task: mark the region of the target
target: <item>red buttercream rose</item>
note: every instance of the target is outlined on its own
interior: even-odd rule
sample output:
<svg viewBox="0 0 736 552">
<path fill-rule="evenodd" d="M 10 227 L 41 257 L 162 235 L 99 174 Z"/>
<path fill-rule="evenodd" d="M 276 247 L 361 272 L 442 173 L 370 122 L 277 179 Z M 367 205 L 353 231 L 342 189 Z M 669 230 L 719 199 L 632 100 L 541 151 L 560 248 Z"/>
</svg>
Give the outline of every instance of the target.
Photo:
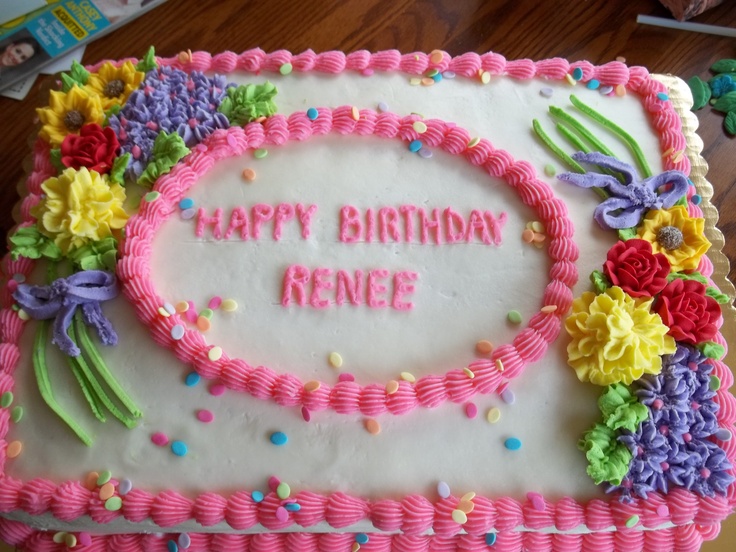
<svg viewBox="0 0 736 552">
<path fill-rule="evenodd" d="M 609 250 L 606 261 L 603 266 L 604 272 L 613 285 L 620 287 L 631 297 L 652 297 L 661 291 L 667 284 L 667 277 L 670 271 L 670 264 L 665 255 L 661 253 L 654 254 L 650 242 L 640 239 L 630 239 L 626 241 L 620 241 Z"/>
<path fill-rule="evenodd" d="M 664 324 L 670 328 L 669 333 L 675 340 L 691 344 L 696 344 L 713 339 L 717 332 L 716 324 L 721 314 L 721 307 L 715 299 L 706 295 L 706 286 L 699 282 L 692 280 L 675 279 L 666 286 L 656 301 L 653 309 L 661 318 Z"/>
<path fill-rule="evenodd" d="M 88 124 L 81 127 L 79 135 L 71 133 L 66 136 L 61 144 L 61 160 L 64 165 L 79 170 L 82 166 L 102 174 L 106 173 L 111 170 L 117 152 L 119 148 L 119 142 L 112 128 L 108 127 L 103 128 L 97 124 Z"/>
</svg>

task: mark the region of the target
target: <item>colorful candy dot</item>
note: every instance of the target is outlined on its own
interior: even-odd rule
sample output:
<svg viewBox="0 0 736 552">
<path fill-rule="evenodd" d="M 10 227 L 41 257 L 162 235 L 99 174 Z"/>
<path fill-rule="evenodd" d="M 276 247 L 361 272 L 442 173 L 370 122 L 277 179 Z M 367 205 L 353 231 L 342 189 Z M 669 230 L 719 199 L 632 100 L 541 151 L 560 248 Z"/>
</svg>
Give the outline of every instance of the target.
<svg viewBox="0 0 736 552">
<path fill-rule="evenodd" d="M 222 298 L 219 296 L 213 296 L 208 302 L 207 310 L 208 309 L 209 309 L 211 313 L 212 311 L 217 309 L 221 306 L 222 302 Z"/>
<path fill-rule="evenodd" d="M 65 532 L 56 532 L 52 537 L 53 542 L 57 544 L 60 544 L 64 542 L 65 537 L 67 533 Z"/>
<path fill-rule="evenodd" d="M 286 522 L 288 520 L 289 516 L 288 509 L 287 511 L 285 507 L 282 506 L 278 506 L 276 510 L 275 515 L 278 521 L 282 522 Z"/>
<path fill-rule="evenodd" d="M 476 493 L 471 491 L 465 494 L 461 497 L 460 501 L 471 501 L 476 497 Z"/>
<path fill-rule="evenodd" d="M 311 413 L 308 408 L 303 406 L 301 409 L 302 418 L 303 418 L 305 422 L 309 422 L 311 419 Z"/>
<path fill-rule="evenodd" d="M 8 444 L 6 451 L 6 457 L 11 459 L 17 457 L 21 454 L 22 450 L 22 443 L 16 440 Z"/>
<path fill-rule="evenodd" d="M 438 495 L 442 498 L 447 498 L 451 495 L 451 491 L 449 486 L 446 482 L 442 481 L 441 480 L 438 484 L 437 489 Z"/>
<path fill-rule="evenodd" d="M 220 396 L 224 394 L 226 390 L 226 388 L 224 384 L 218 383 L 214 384 L 209 387 L 209 393 L 213 396 Z"/>
<path fill-rule="evenodd" d="M 581 80 L 583 77 L 583 71 L 580 67 L 576 67 L 573 71 L 572 73 L 572 77 L 577 81 Z"/>
<path fill-rule="evenodd" d="M 200 382 L 201 378 L 201 376 L 196 372 L 191 372 L 186 376 L 185 381 L 185 385 L 191 387 L 192 387 L 196 385 Z"/>
<path fill-rule="evenodd" d="M 432 157 L 433 155 L 432 151 L 426 148 L 423 148 L 419 150 L 418 155 L 423 158 L 427 159 Z"/>
<path fill-rule="evenodd" d="M 205 316 L 199 315 L 196 320 L 196 325 L 199 330 L 203 332 L 208 331 L 211 327 L 211 323 L 210 319 Z"/>
<path fill-rule="evenodd" d="M 486 417 L 488 422 L 494 424 L 498 422 L 500 420 L 501 416 L 501 411 L 496 407 L 492 407 L 488 412 Z"/>
<path fill-rule="evenodd" d="M 132 490 L 133 486 L 132 481 L 126 478 L 121 480 L 118 486 L 118 491 L 119 495 L 124 496 L 128 494 Z"/>
<path fill-rule="evenodd" d="M 467 514 L 461 510 L 459 509 L 455 509 L 452 513 L 452 520 L 461 525 L 467 522 Z"/>
<path fill-rule="evenodd" d="M 545 314 L 549 314 L 557 311 L 559 306 L 555 305 L 546 305 L 540 309 L 540 313 L 541 312 Z"/>
<path fill-rule="evenodd" d="M 191 198 L 183 198 L 178 204 L 180 209 L 184 210 L 192 208 L 194 205 L 194 200 Z"/>
<path fill-rule="evenodd" d="M 283 446 L 288 442 L 288 438 L 286 434 L 282 432 L 278 431 L 273 433 L 269 436 L 271 443 L 277 446 Z"/>
<path fill-rule="evenodd" d="M 431 63 L 437 65 L 435 64 L 440 64 L 443 60 L 444 55 L 442 51 L 438 50 L 433 50 L 435 51 L 432 51 L 429 58 Z"/>
<path fill-rule="evenodd" d="M 553 89 L 549 87 L 544 87 L 540 89 L 540 95 L 543 97 L 549 98 L 553 96 Z"/>
<path fill-rule="evenodd" d="M 534 236 L 534 231 L 528 228 L 524 230 L 523 230 L 521 235 L 522 239 L 525 243 L 532 243 L 534 240 L 535 234 Z"/>
<path fill-rule="evenodd" d="M 252 500 L 256 503 L 261 503 L 264 499 L 264 494 L 260 491 L 255 490 L 251 492 L 251 496 Z"/>
<path fill-rule="evenodd" d="M 92 471 L 87 474 L 85 478 L 84 487 L 90 490 L 95 490 L 96 486 L 97 479 L 99 476 L 98 472 Z"/>
<path fill-rule="evenodd" d="M 478 409 L 476 405 L 472 402 L 468 402 L 465 406 L 465 412 L 466 416 L 470 419 L 474 419 L 477 415 L 478 413 Z"/>
<path fill-rule="evenodd" d="M 716 391 L 720 389 L 721 385 L 721 381 L 719 377 L 714 375 L 711 375 L 710 380 L 710 384 L 709 386 L 712 391 Z"/>
<path fill-rule="evenodd" d="M 115 489 L 113 484 L 108 482 L 101 486 L 99 493 L 99 498 L 104 501 L 110 498 L 114 495 Z"/>
<path fill-rule="evenodd" d="M 160 193 L 156 191 L 153 191 L 148 193 L 144 196 L 144 200 L 148 202 L 152 202 L 156 200 L 160 197 Z"/>
<path fill-rule="evenodd" d="M 728 429 L 724 428 L 720 428 L 715 432 L 714 436 L 715 434 L 716 439 L 723 441 L 729 441 L 732 439 L 733 435 Z"/>
<path fill-rule="evenodd" d="M 399 390 L 400 386 L 399 382 L 395 380 L 389 380 L 389 381 L 386 385 L 386 394 L 391 395 L 395 393 Z"/>
<path fill-rule="evenodd" d="M 657 515 L 661 517 L 665 517 L 669 516 L 670 512 L 668 506 L 664 504 L 658 506 L 656 510 Z"/>
<path fill-rule="evenodd" d="M 218 360 L 222 357 L 223 353 L 222 348 L 218 346 L 215 346 L 208 350 L 208 358 L 209 360 L 214 362 Z"/>
<path fill-rule="evenodd" d="M 508 312 L 507 317 L 508 321 L 513 324 L 520 324 L 522 321 L 522 317 L 520 313 L 516 310 L 512 310 Z"/>
<path fill-rule="evenodd" d="M 361 545 L 358 543 L 357 542 L 353 542 L 351 548 L 351 552 L 359 552 L 360 548 L 361 550 Z"/>
<path fill-rule="evenodd" d="M 10 391 L 6 391 L 6 392 L 1 395 L 3 396 L 0 396 L 0 407 L 5 408 L 9 407 L 12 403 L 14 399 L 14 394 Z"/>
<path fill-rule="evenodd" d="M 603 95 L 608 95 L 612 93 L 614 89 L 613 86 L 609 85 L 604 85 L 599 88 L 599 92 Z"/>
<path fill-rule="evenodd" d="M 521 441 L 517 438 L 511 437 L 513 438 L 508 438 L 504 443 L 504 445 L 507 449 L 512 451 L 516 451 L 520 449 L 522 445 Z"/>
<path fill-rule="evenodd" d="M 96 482 L 96 485 L 99 486 L 103 485 L 107 483 L 111 480 L 112 476 L 112 475 L 111 471 L 107 470 L 105 470 L 100 473 Z"/>
<path fill-rule="evenodd" d="M 74 548 L 77 544 L 78 540 L 76 536 L 74 534 L 68 533 L 65 536 L 64 540 L 64 544 L 69 548 Z"/>
<path fill-rule="evenodd" d="M 501 399 L 507 404 L 514 404 L 515 402 L 515 396 L 513 392 L 510 388 L 509 390 L 508 388 L 501 392 Z"/>
<path fill-rule="evenodd" d="M 301 510 L 301 506 L 298 503 L 294 502 L 289 502 L 285 504 L 284 503 L 284 507 L 287 511 L 292 512 L 297 512 Z"/>
<path fill-rule="evenodd" d="M 11 411 L 11 419 L 14 423 L 18 423 L 22 420 L 24 413 L 24 408 L 21 406 L 15 406 Z"/>
<path fill-rule="evenodd" d="M 658 93 L 657 96 L 658 99 L 662 101 L 666 101 L 669 100 L 669 96 L 665 93 Z"/>
<path fill-rule="evenodd" d="M 444 71 L 442 74 L 444 79 L 453 79 L 456 77 L 456 73 L 453 71 L 451 71 L 447 70 L 449 71 Z"/>
<path fill-rule="evenodd" d="M 389 111 L 389 107 L 387 103 L 382 101 L 377 104 L 377 109 L 379 113 L 383 113 Z"/>
<path fill-rule="evenodd" d="M 214 414 L 210 410 L 204 409 L 200 409 L 202 410 L 198 410 L 196 416 L 199 421 L 205 423 L 210 423 L 214 421 Z"/>
<path fill-rule="evenodd" d="M 30 319 L 30 317 L 26 311 L 22 309 L 19 309 L 18 312 L 18 316 L 21 320 L 25 321 L 29 321 Z"/>
<path fill-rule="evenodd" d="M 287 63 L 282 64 L 279 69 L 280 74 L 283 75 L 287 75 L 291 73 L 293 69 L 293 68 L 292 64 L 287 62 Z"/>
<path fill-rule="evenodd" d="M 364 426 L 366 430 L 369 433 L 373 435 L 378 435 L 381 431 L 381 427 L 378 421 L 374 419 L 366 419 L 364 422 Z"/>
<path fill-rule="evenodd" d="M 414 140 L 410 142 L 408 147 L 409 151 L 414 152 L 414 153 L 419 151 L 422 147 L 422 142 L 418 140 Z"/>
<path fill-rule="evenodd" d="M 461 511 L 467 515 L 471 513 L 474 509 L 475 506 L 473 502 L 466 500 L 460 500 L 457 506 L 457 510 Z"/>
<path fill-rule="evenodd" d="M 433 78 L 427 77 L 425 77 L 421 79 L 421 84 L 424 86 L 431 86 L 435 84 L 435 82 Z"/>
<path fill-rule="evenodd" d="M 440 74 L 439 72 L 431 76 L 435 83 L 440 82 L 443 78 L 442 74 Z"/>
<path fill-rule="evenodd" d="M 268 154 L 268 150 L 264 148 L 259 148 L 255 150 L 253 154 L 256 159 L 261 159 L 265 158 Z"/>
<path fill-rule="evenodd" d="M 158 308 L 158 313 L 165 318 L 171 317 L 170 316 L 170 315 L 166 309 L 163 306 Z"/>
<path fill-rule="evenodd" d="M 481 340 L 476 343 L 475 349 L 477 353 L 481 355 L 488 355 L 493 351 L 494 347 L 490 341 L 486 340 Z"/>
<path fill-rule="evenodd" d="M 171 330 L 171 335 L 172 339 L 177 340 L 181 340 L 183 337 L 185 333 L 185 329 L 182 325 L 178 324 L 174 326 L 173 326 Z"/>
<path fill-rule="evenodd" d="M 180 548 L 184 549 L 188 549 L 191 545 L 191 537 L 186 533 L 181 533 L 178 538 L 177 541 Z"/>
<path fill-rule="evenodd" d="M 591 79 L 586 85 L 588 89 L 595 90 L 599 88 L 600 86 L 600 82 L 596 79 Z"/>
<path fill-rule="evenodd" d="M 490 83 L 491 79 L 491 75 L 489 72 L 485 71 L 481 73 L 480 78 L 480 79 L 483 84 L 486 84 Z"/>
<path fill-rule="evenodd" d="M 577 82 L 570 74 L 566 74 L 565 78 L 568 83 L 569 84 L 573 86 L 577 84 Z"/>
<path fill-rule="evenodd" d="M 168 552 L 178 552 L 179 548 L 177 544 L 174 540 L 168 540 L 167 544 L 167 548 Z"/>
<path fill-rule="evenodd" d="M 412 126 L 415 131 L 419 134 L 424 134 L 427 130 L 427 124 L 422 121 L 414 121 L 413 125 Z"/>
<path fill-rule="evenodd" d="M 625 524 L 627 528 L 632 528 L 638 525 L 640 519 L 638 515 L 632 515 L 626 522 Z"/>
<path fill-rule="evenodd" d="M 91 535 L 87 532 L 81 532 L 78 536 L 78 543 L 82 545 L 83 546 L 89 546 L 92 544 Z"/>
<path fill-rule="evenodd" d="M 496 367 L 499 372 L 503 372 L 504 370 L 504 366 L 502 360 L 499 358 L 498 357 L 495 361 L 495 363 Z"/>
<path fill-rule="evenodd" d="M 286 482 L 281 482 L 276 489 L 276 493 L 279 498 L 283 500 L 287 499 L 290 496 L 291 492 L 290 486 Z"/>
<path fill-rule="evenodd" d="M 307 110 L 306 114 L 309 119 L 313 121 L 317 119 L 319 114 L 317 109 L 313 107 L 312 107 Z"/>
<path fill-rule="evenodd" d="M 485 536 L 485 541 L 486 545 L 491 546 L 495 545 L 497 538 L 495 533 L 487 533 Z"/>
<path fill-rule="evenodd" d="M 419 86 L 417 85 L 421 84 L 421 79 L 416 77 L 413 77 L 409 79 L 409 81 L 410 85 L 415 86 Z"/>
<path fill-rule="evenodd" d="M 274 492 L 275 492 L 277 488 L 280 483 L 280 480 L 275 476 L 270 476 L 268 480 L 268 485 L 270 490 Z"/>
<path fill-rule="evenodd" d="M 304 390 L 309 393 L 312 393 L 316 391 L 321 387 L 321 383 L 319 381 L 313 380 L 308 382 L 304 385 Z"/>
<path fill-rule="evenodd" d="M 343 363 L 343 359 L 339 353 L 335 352 L 331 352 L 328 356 L 328 363 L 334 368 L 338 369 L 342 367 Z"/>
<path fill-rule="evenodd" d="M 254 169 L 250 168 L 245 168 L 242 172 L 242 177 L 245 181 L 249 182 L 253 182 L 256 178 L 256 172 Z"/>
<path fill-rule="evenodd" d="M 369 537 L 367 534 L 363 533 L 359 533 L 355 535 L 355 539 L 357 543 L 363 545 L 368 543 L 369 541 Z"/>
<path fill-rule="evenodd" d="M 527 493 L 527 498 L 530 502 L 534 510 L 539 511 L 543 511 L 547 508 L 544 500 L 541 494 L 532 492 Z"/>
<path fill-rule="evenodd" d="M 360 112 L 359 110 L 356 106 L 352 106 L 351 110 L 351 114 L 352 118 L 356 121 L 358 121 L 360 117 Z"/>
<path fill-rule="evenodd" d="M 114 496 L 105 501 L 105 509 L 109 511 L 117 511 L 121 509 L 122 505 L 122 500 L 119 496 Z"/>
<path fill-rule="evenodd" d="M 463 367 L 463 369 L 462 369 L 466 376 L 468 376 L 469 379 L 474 379 L 475 377 L 475 373 L 468 367 Z"/>
<path fill-rule="evenodd" d="M 544 172 L 546 176 L 551 177 L 555 176 L 556 172 L 554 165 L 548 164 L 544 166 Z"/>
<path fill-rule="evenodd" d="M 702 198 L 700 195 L 696 194 L 695 194 L 691 197 L 691 201 L 693 205 L 698 205 L 702 202 Z"/>
<path fill-rule="evenodd" d="M 221 310 L 225 311 L 226 312 L 233 312 L 238 309 L 238 305 L 236 301 L 232 299 L 224 299 L 221 305 Z"/>
<path fill-rule="evenodd" d="M 186 444 L 182 441 L 177 440 L 171 443 L 171 451 L 177 456 L 181 457 L 185 456 L 188 452 L 188 448 Z"/>
</svg>

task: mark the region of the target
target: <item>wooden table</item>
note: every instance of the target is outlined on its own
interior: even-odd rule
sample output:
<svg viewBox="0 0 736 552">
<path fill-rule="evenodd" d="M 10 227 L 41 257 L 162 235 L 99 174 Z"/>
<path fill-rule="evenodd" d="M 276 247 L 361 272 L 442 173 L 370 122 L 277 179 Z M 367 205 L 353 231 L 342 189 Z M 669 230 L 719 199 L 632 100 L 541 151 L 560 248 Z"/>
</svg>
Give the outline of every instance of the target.
<svg viewBox="0 0 736 552">
<path fill-rule="evenodd" d="M 497 51 L 508 59 L 562 57 L 602 64 L 622 55 L 630 65 L 644 65 L 652 72 L 675 74 L 685 79 L 697 74 L 707 81 L 711 64 L 720 58 L 736 58 L 736 39 L 637 25 L 636 14 L 670 17 L 668 12 L 655 0 L 600 1 L 540 0 L 481 1 L 477 0 L 325 0 L 313 2 L 286 0 L 257 1 L 219 0 L 170 0 L 141 19 L 87 46 L 84 63 L 143 54 L 152 43 L 160 55 L 172 56 L 183 50 L 242 51 L 256 46 L 268 51 L 285 48 L 295 53 L 310 48 L 318 52 L 334 49 L 346 51 L 396 49 L 406 52 L 442 49 L 454 55 L 469 51 Z M 29 153 L 28 139 L 35 108 L 45 100 L 38 95 L 43 83 L 37 83 L 25 101 L 18 102 L 1 97 L 0 172 L 0 231 L 3 236 L 13 226 L 10 211 L 17 200 L 16 183 L 24 176 L 20 161 Z M 719 226 L 726 236 L 726 253 L 736 267 L 736 209 L 730 208 L 736 200 L 736 143 L 723 132 L 723 116 L 707 108 L 698 113 L 704 148 L 703 154 L 710 165 L 708 179 L 715 188 L 714 202 L 721 212 Z M 724 4 L 694 19 L 698 22 L 736 27 L 736 2 L 727 0 Z M 704 551 L 733 552 L 736 548 L 736 516 L 731 517 L 717 541 L 704 545 Z M 736 269 L 731 268 L 731 280 L 736 276 Z"/>
</svg>

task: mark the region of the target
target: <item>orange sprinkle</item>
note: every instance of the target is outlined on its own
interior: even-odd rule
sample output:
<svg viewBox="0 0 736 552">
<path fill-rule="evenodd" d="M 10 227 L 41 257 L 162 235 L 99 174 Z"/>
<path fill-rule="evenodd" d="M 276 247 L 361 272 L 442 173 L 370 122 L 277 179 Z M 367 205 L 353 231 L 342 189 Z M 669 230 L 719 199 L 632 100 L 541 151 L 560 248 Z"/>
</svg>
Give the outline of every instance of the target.
<svg viewBox="0 0 736 552">
<path fill-rule="evenodd" d="M 255 119 L 254 122 L 259 123 L 261 123 L 265 121 L 266 119 L 266 117 L 264 116 L 260 116 Z"/>
<path fill-rule="evenodd" d="M 358 108 L 355 106 L 353 106 L 351 112 L 352 118 L 357 121 L 360 117 L 360 113 Z"/>
<path fill-rule="evenodd" d="M 540 309 L 541 312 L 547 314 L 555 312 L 558 308 L 558 306 L 556 305 L 546 305 Z"/>
<path fill-rule="evenodd" d="M 192 57 L 191 50 L 186 50 L 188 51 L 181 51 L 178 55 L 178 61 L 183 64 L 188 62 L 191 61 Z"/>
<path fill-rule="evenodd" d="M 251 182 L 255 180 L 256 178 L 256 171 L 251 168 L 247 168 L 242 171 L 242 176 L 246 181 Z"/>
<path fill-rule="evenodd" d="M 457 505 L 457 509 L 461 511 L 466 514 L 466 515 L 471 513 L 474 509 L 474 503 L 470 501 L 461 500 Z"/>
<path fill-rule="evenodd" d="M 317 391 L 321 386 L 321 384 L 319 381 L 313 380 L 308 382 L 304 385 L 305 392 L 306 391 L 310 393 Z"/>
<path fill-rule="evenodd" d="M 394 380 L 390 380 L 386 385 L 386 391 L 388 395 L 392 395 L 398 391 L 400 386 L 398 381 Z"/>
<path fill-rule="evenodd" d="M 114 487 L 112 483 L 108 482 L 101 487 L 99 492 L 99 496 L 100 500 L 105 501 L 113 496 L 115 491 Z"/>
<path fill-rule="evenodd" d="M 532 243 L 534 240 L 535 234 L 533 230 L 527 228 L 523 231 L 521 236 L 523 241 L 527 243 Z"/>
<path fill-rule="evenodd" d="M 94 490 L 97 486 L 97 482 L 99 478 L 99 473 L 94 471 L 88 473 L 85 479 L 84 486 L 86 488 L 89 490 Z"/>
<path fill-rule="evenodd" d="M 442 62 L 444 57 L 443 52 L 439 50 L 434 50 L 430 55 L 430 62 L 434 64 L 438 64 Z"/>
<path fill-rule="evenodd" d="M 16 440 L 8 444 L 6 452 L 6 457 L 11 459 L 19 456 L 22 450 L 22 443 Z"/>
<path fill-rule="evenodd" d="M 184 313 L 188 311 L 189 309 L 189 305 L 187 301 L 181 301 L 177 303 L 175 308 L 176 312 L 180 313 Z"/>
<path fill-rule="evenodd" d="M 533 239 L 534 242 L 539 243 L 545 241 L 547 235 L 539 233 L 535 233 Z"/>
<path fill-rule="evenodd" d="M 494 348 L 493 344 L 487 340 L 481 340 L 476 343 L 476 352 L 482 355 L 486 355 L 491 353 Z"/>
<path fill-rule="evenodd" d="M 678 163 L 682 161 L 683 157 L 683 151 L 679 151 L 675 157 L 673 159 L 673 163 Z"/>
<path fill-rule="evenodd" d="M 674 148 L 673 147 L 669 147 L 662 155 L 662 158 L 666 158 L 673 154 L 674 150 Z"/>
<path fill-rule="evenodd" d="M 366 419 L 364 422 L 364 427 L 370 434 L 374 435 L 378 435 L 381 431 L 381 427 L 378 421 L 374 419 Z"/>
<path fill-rule="evenodd" d="M 617 59 L 615 60 L 622 63 L 626 63 L 626 58 L 622 56 L 618 56 L 614 59 Z"/>
<path fill-rule="evenodd" d="M 621 97 L 626 95 L 626 89 L 624 85 L 620 84 L 615 87 L 615 91 L 616 95 Z"/>
<path fill-rule="evenodd" d="M 360 544 L 357 542 L 353 542 L 352 546 L 351 547 L 351 552 L 358 552 L 361 548 Z"/>
<path fill-rule="evenodd" d="M 199 330 L 203 332 L 207 331 L 211 328 L 211 324 L 210 320 L 203 316 L 199 316 L 197 319 L 196 325 Z"/>
<path fill-rule="evenodd" d="M 433 79 L 429 77 L 425 77 L 421 79 L 421 84 L 424 86 L 433 86 L 435 83 L 434 79 Z"/>
</svg>

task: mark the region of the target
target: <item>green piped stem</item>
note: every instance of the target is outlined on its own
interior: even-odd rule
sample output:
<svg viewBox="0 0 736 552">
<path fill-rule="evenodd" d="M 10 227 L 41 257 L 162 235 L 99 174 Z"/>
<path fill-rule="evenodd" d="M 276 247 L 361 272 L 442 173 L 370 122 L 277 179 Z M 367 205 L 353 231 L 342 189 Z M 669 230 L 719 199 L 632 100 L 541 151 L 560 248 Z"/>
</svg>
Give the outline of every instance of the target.
<svg viewBox="0 0 736 552">
<path fill-rule="evenodd" d="M 142 412 L 129 395 L 124 390 L 112 374 L 89 336 L 86 325 L 82 321 L 81 317 L 78 312 L 74 319 L 75 332 L 80 340 L 79 345 L 86 353 L 92 365 L 115 395 L 130 413 L 136 418 L 142 417 Z"/>
<path fill-rule="evenodd" d="M 638 143 L 631 135 L 612 121 L 584 103 L 574 95 L 570 95 L 570 102 L 582 113 L 606 128 L 619 137 L 631 150 L 645 178 L 652 177 L 652 172 Z"/>
<path fill-rule="evenodd" d="M 555 106 L 549 106 L 550 115 L 564 122 L 576 132 L 597 151 L 611 157 L 615 157 L 612 151 L 604 144 L 577 119 L 560 108 Z"/>
<path fill-rule="evenodd" d="M 563 150 L 545 133 L 537 119 L 533 119 L 532 123 L 534 131 L 545 146 L 566 165 L 571 168 L 574 172 L 581 173 L 585 172 L 584 168 L 580 165 L 570 156 Z"/>
<path fill-rule="evenodd" d="M 103 405 L 99 399 L 91 390 L 91 386 L 84 373 L 79 367 L 72 357 L 67 356 L 66 359 L 68 365 L 76 379 L 88 404 L 94 415 L 101 422 L 106 422 L 106 417 L 103 410 Z"/>
<path fill-rule="evenodd" d="M 571 143 L 574 148 L 585 153 L 590 153 L 592 150 L 573 132 L 567 127 L 561 123 L 556 124 L 557 130 Z M 603 173 L 610 175 L 622 182 L 624 181 L 620 174 L 605 168 L 598 167 L 598 170 Z M 611 196 L 602 188 L 594 187 L 593 190 L 604 200 Z"/>
<path fill-rule="evenodd" d="M 77 436 L 86 446 L 91 446 L 93 440 L 82 428 L 59 404 L 56 400 L 51 389 L 51 385 L 48 374 L 48 369 L 46 361 L 46 344 L 48 331 L 49 321 L 45 320 L 40 322 L 35 339 L 32 361 L 39 391 L 43 399 L 49 407 Z"/>
</svg>

